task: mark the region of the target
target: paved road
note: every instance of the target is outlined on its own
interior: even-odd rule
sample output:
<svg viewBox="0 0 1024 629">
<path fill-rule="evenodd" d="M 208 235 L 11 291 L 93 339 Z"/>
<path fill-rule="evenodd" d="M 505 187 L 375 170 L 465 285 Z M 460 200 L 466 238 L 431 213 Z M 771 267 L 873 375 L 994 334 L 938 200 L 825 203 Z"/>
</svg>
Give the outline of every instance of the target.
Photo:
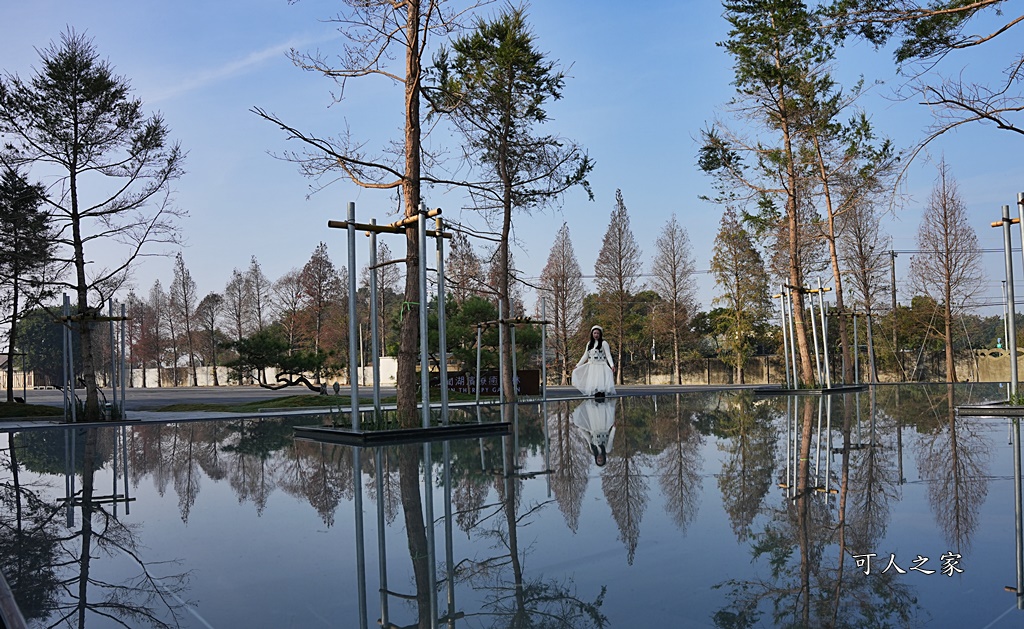
<svg viewBox="0 0 1024 629">
<path fill-rule="evenodd" d="M 235 404 L 295 395 L 318 395 L 304 388 L 294 387 L 278 390 L 263 389 L 257 386 L 241 386 L 233 385 L 220 387 L 128 388 L 126 394 L 126 410 L 149 410 L 177 403 L 202 403 Z M 625 395 L 656 395 L 736 388 L 742 387 L 693 385 L 627 385 L 619 388 L 619 393 Z M 59 390 L 29 390 L 25 393 L 28 403 L 63 406 L 63 393 Z M 548 399 L 580 397 L 580 393 L 572 387 L 559 387 L 553 386 L 548 388 Z M 392 386 L 381 390 L 382 397 L 394 396 L 396 392 Z M 369 397 L 373 394 L 369 388 L 360 388 L 360 395 Z M 112 400 L 111 389 L 104 389 L 107 401 Z M 84 390 L 80 389 L 76 391 L 80 398 L 84 396 Z M 348 389 L 342 387 L 341 394 L 346 396 Z M 764 385 L 747 385 L 753 387 Z"/>
</svg>

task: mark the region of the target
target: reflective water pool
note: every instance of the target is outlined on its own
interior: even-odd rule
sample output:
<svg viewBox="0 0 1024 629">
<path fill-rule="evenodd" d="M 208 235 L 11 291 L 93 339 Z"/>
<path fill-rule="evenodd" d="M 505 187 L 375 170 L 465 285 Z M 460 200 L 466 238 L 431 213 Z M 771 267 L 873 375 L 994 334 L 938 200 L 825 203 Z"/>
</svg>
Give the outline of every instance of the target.
<svg viewBox="0 0 1024 629">
<path fill-rule="evenodd" d="M 294 437 L 293 425 L 319 420 L 284 418 L 132 425 L 89 429 L 34 429 L 0 436 L 0 565 L 30 626 L 129 627 L 603 627 L 906 626 L 1009 627 L 1024 624 L 1016 593 L 1019 556 L 1012 424 L 1005 419 L 958 417 L 953 407 L 1006 397 L 996 385 L 890 386 L 838 396 L 765 397 L 729 392 L 535 403 L 482 412 L 481 421 L 509 420 L 514 428 L 508 436 L 362 448 Z"/>
</svg>

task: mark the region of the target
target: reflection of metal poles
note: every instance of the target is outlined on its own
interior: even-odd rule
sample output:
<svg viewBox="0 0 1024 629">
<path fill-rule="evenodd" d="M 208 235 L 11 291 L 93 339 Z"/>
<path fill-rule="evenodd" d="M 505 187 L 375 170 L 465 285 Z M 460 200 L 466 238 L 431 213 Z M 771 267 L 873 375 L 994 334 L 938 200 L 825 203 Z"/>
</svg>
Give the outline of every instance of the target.
<svg viewBox="0 0 1024 629">
<path fill-rule="evenodd" d="M 427 539 L 428 583 L 430 603 L 430 618 L 435 626 L 438 615 L 436 560 L 436 553 L 434 525 L 433 484 L 431 444 L 427 441 L 423 446 L 424 468 L 424 492 L 426 535 Z"/>
<path fill-rule="evenodd" d="M 1015 535 L 1016 557 L 1017 561 L 1016 572 L 1017 577 L 1016 596 L 1016 604 L 1018 609 L 1024 609 L 1024 522 L 1022 522 L 1022 505 L 1021 448 L 1020 418 L 1016 417 L 1013 419 L 1014 429 L 1014 443 L 1013 447 L 1014 465 L 1015 520 L 1016 524 Z"/>
<path fill-rule="evenodd" d="M 453 541 L 452 510 L 451 461 L 450 442 L 446 440 L 443 444 L 444 472 L 443 476 L 444 488 L 444 508 L 445 552 L 447 595 L 447 610 L 446 615 L 449 627 L 454 628 L 455 601 Z"/>
<path fill-rule="evenodd" d="M 375 461 L 375 466 L 377 505 L 378 568 L 380 584 L 379 590 L 381 607 L 381 627 L 389 627 L 387 568 L 387 558 L 385 538 L 384 487 L 383 476 L 384 472 L 382 460 L 382 449 L 378 447 L 374 451 Z"/>
<path fill-rule="evenodd" d="M 357 579 L 358 604 L 360 623 L 360 627 L 367 627 L 368 614 L 367 612 L 365 562 L 365 544 L 363 514 L 363 494 L 361 460 L 362 448 L 353 448 L 353 477 L 356 488 L 354 499 L 356 545 Z M 378 503 L 382 497 L 378 495 Z M 350 221 L 355 219 L 350 216 Z"/>
</svg>

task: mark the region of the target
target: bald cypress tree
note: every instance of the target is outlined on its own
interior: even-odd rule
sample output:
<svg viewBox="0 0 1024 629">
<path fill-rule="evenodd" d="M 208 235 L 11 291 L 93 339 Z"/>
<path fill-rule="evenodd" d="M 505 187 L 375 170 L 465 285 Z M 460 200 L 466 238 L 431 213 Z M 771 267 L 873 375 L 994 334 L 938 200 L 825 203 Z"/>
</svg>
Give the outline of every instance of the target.
<svg viewBox="0 0 1024 629">
<path fill-rule="evenodd" d="M 616 383 L 621 385 L 623 376 L 622 359 L 628 316 L 632 298 L 643 286 L 640 277 L 643 268 L 642 253 L 630 227 L 630 219 L 621 190 L 616 190 L 616 200 L 595 266 L 595 283 L 597 288 L 602 320 L 610 324 L 611 329 L 606 331 L 606 338 L 613 342 L 616 354 Z"/>
<path fill-rule="evenodd" d="M 753 353 L 754 345 L 753 341 L 757 325 L 766 321 L 770 311 L 770 297 L 768 293 L 768 278 L 763 260 L 753 243 L 751 236 L 739 219 L 733 208 L 728 208 L 723 215 L 715 242 L 715 252 L 711 261 L 711 269 L 717 285 L 723 293 L 713 300 L 722 306 L 724 326 L 718 331 L 722 338 L 722 346 L 730 355 L 737 383 L 745 383 L 744 368 L 745 362 Z"/>
</svg>

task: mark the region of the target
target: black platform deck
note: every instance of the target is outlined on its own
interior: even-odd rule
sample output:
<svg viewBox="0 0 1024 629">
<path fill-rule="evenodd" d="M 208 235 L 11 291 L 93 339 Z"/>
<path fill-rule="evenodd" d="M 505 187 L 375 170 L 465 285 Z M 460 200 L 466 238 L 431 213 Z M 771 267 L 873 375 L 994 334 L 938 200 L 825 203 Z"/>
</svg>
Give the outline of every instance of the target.
<svg viewBox="0 0 1024 629">
<path fill-rule="evenodd" d="M 368 446 L 414 443 L 506 435 L 511 433 L 511 422 L 490 422 L 475 424 L 462 424 L 400 429 L 372 430 L 353 430 L 349 428 L 318 426 L 294 426 L 294 438 L 323 442 Z"/>
<path fill-rule="evenodd" d="M 867 390 L 867 385 L 861 384 L 856 385 L 839 385 L 828 388 L 812 388 L 791 389 L 779 386 L 758 388 L 753 390 L 755 395 L 782 395 L 813 396 L 842 394 Z"/>
<path fill-rule="evenodd" d="M 1024 417 L 1024 406 L 1018 405 L 1011 405 L 1006 402 L 996 402 L 996 403 L 977 405 L 968 405 L 956 407 L 956 413 L 961 416 L 992 417 Z"/>
</svg>

